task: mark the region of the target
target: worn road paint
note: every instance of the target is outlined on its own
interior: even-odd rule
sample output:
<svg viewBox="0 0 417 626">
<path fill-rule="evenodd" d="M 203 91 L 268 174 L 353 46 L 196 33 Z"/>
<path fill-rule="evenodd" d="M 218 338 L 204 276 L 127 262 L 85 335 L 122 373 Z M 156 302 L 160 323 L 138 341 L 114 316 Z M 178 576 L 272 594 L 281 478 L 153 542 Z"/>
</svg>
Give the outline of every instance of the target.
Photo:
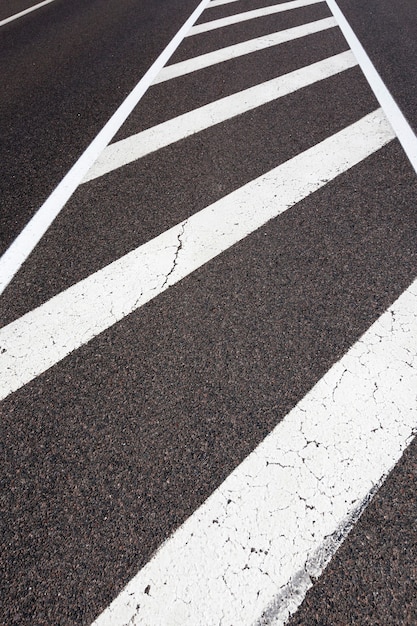
<svg viewBox="0 0 417 626">
<path fill-rule="evenodd" d="M 153 81 L 155 77 L 181 43 L 192 24 L 196 21 L 207 5 L 208 0 L 202 0 L 195 10 L 138 83 L 76 162 L 8 249 L 0 259 L 0 295 L 29 256 L 55 219 L 59 214 L 96 159 L 105 147 L 111 140 L 136 106 Z"/>
<path fill-rule="evenodd" d="M 187 37 L 227 26 L 233 24 L 270 15 L 323 2 L 325 0 L 290 0 L 292 1 L 257 9 L 223 18 L 218 19 L 196 25 L 191 28 L 187 35 Z"/>
<path fill-rule="evenodd" d="M 302 88 L 351 68 L 358 64 L 350 50 L 337 55 L 231 95 L 203 106 L 107 146 L 84 178 L 84 183 L 137 160 L 152 152 L 167 146 L 184 138 L 287 95 Z"/>
<path fill-rule="evenodd" d="M 335 17 L 367 80 L 377 99 L 384 111 L 400 142 L 412 166 L 417 174 L 417 137 L 389 91 L 351 27 L 338 6 L 335 0 L 326 0 L 329 8 Z"/>
<path fill-rule="evenodd" d="M 180 62 L 170 65 L 164 67 L 154 81 L 154 85 L 223 62 L 261 50 L 288 42 L 325 30 L 338 26 L 334 18 L 330 17 L 299 26 L 256 38 L 240 43 L 236 44 Z"/>
<path fill-rule="evenodd" d="M 37 4 L 9 17 L 2 20 L 0 20 L 0 27 L 6 25 L 6 24 L 16 20 L 48 4 L 56 0 L 44 0 L 44 1 Z"/>
<path fill-rule="evenodd" d="M 167 624 L 174 626 L 237 624 L 241 626 L 282 625 L 299 606 L 314 577 L 319 575 L 341 542 L 338 532 L 346 533 L 360 510 L 399 459 L 415 434 L 417 425 L 417 280 L 317 384 L 188 520 L 171 536 L 92 626 L 126 626 Z"/>
<path fill-rule="evenodd" d="M 260 227 L 391 141 L 395 136 L 382 111 L 378 109 L 360 120 L 247 184 L 54 297 L 47 302 L 0 330 L 0 399 L 17 390 L 84 344 Z"/>
</svg>

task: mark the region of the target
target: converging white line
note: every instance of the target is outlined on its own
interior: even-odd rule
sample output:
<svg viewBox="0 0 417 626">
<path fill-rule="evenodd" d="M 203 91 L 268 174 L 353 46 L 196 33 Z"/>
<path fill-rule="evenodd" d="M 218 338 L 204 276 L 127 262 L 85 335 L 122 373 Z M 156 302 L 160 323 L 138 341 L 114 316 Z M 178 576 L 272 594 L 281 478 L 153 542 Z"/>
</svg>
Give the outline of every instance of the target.
<svg viewBox="0 0 417 626">
<path fill-rule="evenodd" d="M 40 208 L 0 259 L 0 295 L 4 290 L 38 243 L 76 189 L 94 162 L 122 125 L 152 83 L 155 77 L 171 56 L 184 38 L 189 29 L 205 8 L 209 0 L 202 0 L 174 37 L 120 106 Z"/>
<path fill-rule="evenodd" d="M 107 146 L 84 178 L 84 183 L 137 160 L 155 151 L 203 130 L 273 101 L 319 81 L 340 73 L 357 65 L 357 61 L 351 51 L 347 51 L 334 56 L 239 92 L 208 104 Z"/>
<path fill-rule="evenodd" d="M 416 135 L 412 129 L 377 71 L 365 50 L 340 9 L 335 0 L 326 0 L 327 3 L 355 56 L 369 84 L 386 115 L 398 138 L 412 166 L 417 174 L 417 139 Z"/>
<path fill-rule="evenodd" d="M 30 13 L 56 0 L 45 0 L 41 2 L 18 13 L 11 16 L 0 21 L 0 27 L 6 25 L 6 24 L 18 19 L 29 13 Z"/>
</svg>

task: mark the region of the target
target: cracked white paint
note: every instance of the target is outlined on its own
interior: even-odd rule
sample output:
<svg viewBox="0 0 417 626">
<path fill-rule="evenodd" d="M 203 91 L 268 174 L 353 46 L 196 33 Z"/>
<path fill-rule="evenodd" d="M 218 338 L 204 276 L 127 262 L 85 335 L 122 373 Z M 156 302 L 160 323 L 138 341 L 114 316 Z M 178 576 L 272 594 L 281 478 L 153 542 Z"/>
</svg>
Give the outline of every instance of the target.
<svg viewBox="0 0 417 626">
<path fill-rule="evenodd" d="M 193 626 L 197 624 L 254 626 L 264 624 L 282 625 L 300 604 L 314 577 L 319 575 L 373 493 L 396 463 L 417 431 L 417 280 L 315 386 L 255 450 L 157 552 L 102 615 L 94 622 L 94 626 Z"/>
<path fill-rule="evenodd" d="M 290 94 L 298 90 L 342 72 L 355 66 L 357 62 L 350 50 L 323 60 L 218 100 L 188 112 L 107 146 L 84 178 L 83 183 L 108 173 L 141 158 L 153 152 L 201 131 Z"/>
<path fill-rule="evenodd" d="M 393 139 L 394 134 L 382 111 L 379 109 L 211 205 L 56 296 L 36 309 L 0 330 L 0 400 L 33 379 L 75 350 L 216 256 L 377 150 Z"/>
<path fill-rule="evenodd" d="M 166 66 L 162 69 L 154 80 L 153 85 L 223 62 L 264 49 L 286 43 L 305 36 L 335 27 L 338 22 L 332 17 L 319 20 L 259 37 L 213 51 L 208 53 Z"/>
</svg>

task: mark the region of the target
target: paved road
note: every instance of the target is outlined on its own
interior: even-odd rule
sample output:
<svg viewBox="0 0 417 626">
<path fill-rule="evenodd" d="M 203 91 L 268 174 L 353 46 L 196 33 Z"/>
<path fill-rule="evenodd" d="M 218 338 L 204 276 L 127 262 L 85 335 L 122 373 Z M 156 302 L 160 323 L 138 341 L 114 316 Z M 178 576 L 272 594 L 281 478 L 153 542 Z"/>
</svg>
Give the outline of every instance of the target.
<svg viewBox="0 0 417 626">
<path fill-rule="evenodd" d="M 417 107 L 415 93 L 415 87 L 417 83 L 416 50 L 417 14 L 412 0 L 401 0 L 397 3 L 370 1 L 364 7 L 356 0 L 340 0 L 339 5 L 358 37 L 365 47 L 367 52 L 413 129 L 417 132 Z"/>
<path fill-rule="evenodd" d="M 179 2 L 139 2 L 135 0 L 70 0 L 55 0 L 50 4 L 1 27 L 0 42 L 2 93 L 0 115 L 2 138 L 0 149 L 1 175 L 0 252 L 4 251 L 70 168 L 170 40 L 198 3 L 194 0 Z M 0 20 L 5 18 L 37 2 L 2 2 Z"/>
<path fill-rule="evenodd" d="M 209 6 L 163 70 L 2 296 L 0 341 L 5 375 L 2 381 L 2 602 L 0 624 L 91 624 L 141 568 L 145 568 L 128 617 L 112 612 L 109 623 L 221 623 L 214 610 L 232 612 L 223 623 L 253 623 L 252 608 L 259 624 L 279 619 L 276 598 L 289 599 L 283 571 L 296 560 L 287 543 L 305 540 L 309 560 L 317 551 L 316 535 L 331 536 L 333 547 L 372 489 L 400 455 L 415 425 L 415 389 L 400 386 L 415 369 L 413 310 L 394 303 L 417 277 L 416 175 L 386 123 L 375 98 L 324 1 L 290 7 L 267 0 L 242 0 Z M 142 5 L 135 3 L 67 3 L 58 1 L 6 27 L 11 64 L 2 72 L 20 75 L 29 55 L 43 72 L 26 71 L 28 83 L 7 81 L 4 127 L 11 138 L 5 149 L 5 244 L 9 243 L 196 5 L 190 3 Z M 415 511 L 416 449 L 412 444 L 289 624 L 412 624 L 416 623 Z M 270 433 L 283 445 L 277 458 L 264 465 L 285 468 L 295 439 L 284 435 L 304 409 L 307 395 L 306 433 L 325 405 L 323 438 L 340 406 L 356 406 L 357 422 L 348 422 L 332 457 L 332 443 L 306 434 L 300 457 L 321 485 L 335 481 L 310 494 L 301 480 L 294 492 L 283 482 L 276 495 L 262 496 L 260 470 L 252 489 L 243 493 L 239 466 Z M 374 378 L 368 370 L 369 388 L 361 397 L 361 375 L 353 385 L 345 368 L 325 403 L 316 384 L 351 354 L 352 347 L 391 305 L 388 337 L 410 327 L 397 367 L 395 350 Z M 237 527 L 212 515 L 198 578 L 192 578 L 199 548 L 193 538 L 231 474 L 236 501 L 263 499 L 267 515 L 260 507 L 239 554 Z M 282 504 L 289 531 L 263 536 L 263 515 L 273 522 L 269 497 Z M 363 42 L 391 88 L 391 66 L 385 63 L 369 28 Z M 216 524 L 230 533 L 219 551 L 225 571 L 217 576 L 210 548 L 217 549 Z M 146 578 L 151 555 L 174 533 L 152 563 L 166 563 L 166 578 Z M 177 560 L 191 573 L 181 607 L 176 584 Z M 411 88 L 394 93 L 413 126 Z M 362 341 L 371 357 L 386 337 L 379 329 Z M 226 60 L 202 55 L 257 39 L 251 50 L 228 49 Z M 341 8 L 365 25 L 368 14 L 351 3 Z M 66 70 L 59 80 L 44 82 L 60 62 Z M 187 601 L 203 591 L 208 600 L 187 609 Z M 346 485 L 360 482 L 361 470 L 366 483 L 357 491 L 343 491 Z M 176 532 L 182 523 L 186 540 L 179 553 Z M 295 597 L 301 568 L 295 566 L 291 589 Z M 317 473 L 314 449 L 327 451 Z M 264 16 L 232 17 L 264 7 Z M 311 518 L 308 542 L 299 528 Z M 242 603 L 233 593 L 235 581 L 244 594 Z M 397 66 L 405 84 L 406 57 Z M 249 588 L 243 586 L 240 572 L 249 571 Z M 231 544 L 239 564 L 227 561 Z M 40 94 L 18 105 L 23 93 Z M 390 399 L 396 388 L 405 405 Z M 293 31 L 315 23 L 315 32 Z M 375 428 L 371 417 L 373 400 L 377 408 Z M 294 500 L 288 509 L 283 504 L 289 493 Z M 231 18 L 211 29 L 210 21 Z M 356 453 L 342 454 L 351 442 Z M 239 508 L 237 524 L 248 511 Z M 181 63 L 196 58 L 190 69 Z M 26 156 L 16 158 L 17 145 Z"/>
</svg>

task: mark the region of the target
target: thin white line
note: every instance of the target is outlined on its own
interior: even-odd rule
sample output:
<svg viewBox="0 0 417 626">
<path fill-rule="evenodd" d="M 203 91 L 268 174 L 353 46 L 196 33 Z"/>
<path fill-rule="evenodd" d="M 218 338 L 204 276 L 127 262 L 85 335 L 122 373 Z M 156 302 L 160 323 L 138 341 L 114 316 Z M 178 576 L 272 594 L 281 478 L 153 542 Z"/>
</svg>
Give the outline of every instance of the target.
<svg viewBox="0 0 417 626">
<path fill-rule="evenodd" d="M 46 5 L 54 1 L 55 0 L 44 0 L 44 1 L 37 4 L 31 7 L 11 16 L 0 21 L 0 27 L 17 19 Z"/>
<path fill-rule="evenodd" d="M 292 1 L 284 3 L 233 15 L 229 17 L 222 18 L 196 25 L 187 33 L 187 37 L 212 30 L 248 20 L 254 19 L 307 6 L 322 2 L 325 0 L 292 0 Z"/>
<path fill-rule="evenodd" d="M 39 209 L 16 239 L 0 259 L 0 294 L 1 294 L 33 250 L 80 183 L 96 159 L 124 122 L 152 83 L 155 77 L 179 45 L 190 27 L 203 11 L 209 0 L 203 0 L 180 29 L 171 41 L 120 106 L 44 203 Z"/>
<path fill-rule="evenodd" d="M 148 154 L 210 127 L 289 94 L 314 83 L 344 71 L 356 65 L 357 61 L 351 51 L 347 51 L 279 77 L 208 104 L 141 132 L 107 146 L 84 178 L 83 183 L 94 179 L 141 158 Z"/>
<path fill-rule="evenodd" d="M 210 8 L 220 6 L 227 4 L 233 3 L 239 0 L 211 0 L 208 5 L 207 8 Z"/>
<path fill-rule="evenodd" d="M 363 509 L 414 438 L 417 421 L 417 285 L 416 281 L 334 366 L 204 503 L 163 545 L 113 602 L 94 622 L 93 626 L 132 626 L 147 625 L 194 626 L 198 624 L 235 624 L 241 626 L 283 626 L 300 605 L 314 578 L 320 575 Z"/>
<path fill-rule="evenodd" d="M 330 17 L 299 26 L 256 38 L 213 51 L 208 53 L 173 64 L 164 67 L 154 81 L 153 85 L 220 63 L 267 48 L 275 46 L 331 28 L 336 27 L 337 23 L 334 17 Z"/>
<path fill-rule="evenodd" d="M 239 1 L 237 0 L 211 0 L 208 5 L 207 8 L 212 8 L 225 5 L 228 4 L 229 4 Z"/>
<path fill-rule="evenodd" d="M 0 400 L 38 376 L 63 358 L 221 253 L 257 229 L 374 152 L 393 139 L 394 134 L 380 108 L 365 117 L 211 205 L 56 296 L 36 309 L 0 330 Z"/>
<path fill-rule="evenodd" d="M 368 82 L 391 124 L 404 150 L 414 169 L 417 174 L 417 137 L 381 78 L 357 37 L 335 1 L 336 0 L 326 0 L 329 7 L 336 19 L 364 74 Z"/>
</svg>

